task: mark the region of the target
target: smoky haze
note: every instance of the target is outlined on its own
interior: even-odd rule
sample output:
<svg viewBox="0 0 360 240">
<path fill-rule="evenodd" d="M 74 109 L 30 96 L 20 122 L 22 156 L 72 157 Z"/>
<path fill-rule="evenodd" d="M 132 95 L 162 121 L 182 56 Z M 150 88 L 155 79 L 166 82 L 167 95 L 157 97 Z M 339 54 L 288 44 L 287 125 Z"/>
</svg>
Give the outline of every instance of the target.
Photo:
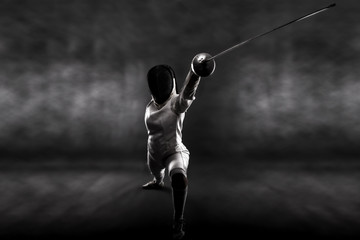
<svg viewBox="0 0 360 240">
<path fill-rule="evenodd" d="M 145 107 L 150 98 L 146 83 L 146 71 L 155 64 L 165 63 L 173 66 L 180 86 L 189 70 L 191 60 L 197 53 L 207 52 L 213 55 L 241 41 L 329 4 L 325 1 L 296 0 L 254 1 L 197 1 L 117 1 L 113 0 L 73 1 L 40 0 L 36 1 L 12 0 L 1 0 L 0 5 L 0 110 L 0 149 L 7 154 L 52 153 L 79 153 L 144 154 L 146 149 L 146 132 L 143 119 Z M 360 109 L 359 55 L 360 47 L 358 14 L 360 6 L 355 0 L 343 0 L 334 8 L 252 42 L 216 59 L 217 67 L 212 77 L 202 79 L 195 101 L 187 113 L 184 129 L 184 142 L 193 154 L 307 154 L 358 154 L 360 131 L 359 123 Z"/>
</svg>

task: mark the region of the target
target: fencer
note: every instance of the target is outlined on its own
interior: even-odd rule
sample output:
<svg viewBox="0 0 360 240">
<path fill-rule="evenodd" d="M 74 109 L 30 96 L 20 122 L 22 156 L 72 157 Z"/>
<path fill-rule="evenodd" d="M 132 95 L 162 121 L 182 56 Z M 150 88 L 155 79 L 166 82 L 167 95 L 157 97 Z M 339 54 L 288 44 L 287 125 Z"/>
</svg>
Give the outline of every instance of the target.
<svg viewBox="0 0 360 240">
<path fill-rule="evenodd" d="M 142 186 L 145 189 L 160 189 L 164 187 L 165 168 L 167 169 L 170 177 L 174 213 L 173 218 L 173 239 L 179 239 L 183 238 L 185 234 L 184 227 L 184 211 L 188 190 L 188 184 L 187 171 L 189 164 L 189 159 L 190 153 L 182 141 L 182 132 L 185 114 L 195 99 L 195 94 L 200 82 L 201 77 L 206 77 L 211 75 L 215 69 L 215 60 L 205 61 L 212 56 L 205 53 L 200 53 L 193 58 L 190 69 L 180 92 L 178 92 L 175 74 L 172 68 L 167 65 L 157 65 L 153 67 L 148 71 L 147 78 L 149 88 L 152 99 L 146 107 L 145 114 L 145 125 L 148 133 L 147 152 L 147 164 L 151 174 L 153 175 L 153 180 Z"/>
</svg>

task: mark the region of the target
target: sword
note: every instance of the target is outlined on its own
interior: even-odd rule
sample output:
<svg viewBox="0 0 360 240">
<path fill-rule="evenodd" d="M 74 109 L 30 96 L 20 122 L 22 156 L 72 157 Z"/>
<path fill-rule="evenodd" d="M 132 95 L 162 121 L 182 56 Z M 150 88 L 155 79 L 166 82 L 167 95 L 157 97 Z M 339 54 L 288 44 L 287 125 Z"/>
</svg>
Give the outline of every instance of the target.
<svg viewBox="0 0 360 240">
<path fill-rule="evenodd" d="M 212 60 L 229 52 L 234 50 L 234 49 L 252 41 L 256 39 L 271 33 L 275 31 L 285 27 L 289 25 L 303 20 L 313 16 L 322 12 L 326 11 L 331 8 L 336 6 L 336 4 L 334 3 L 328 6 L 317 10 L 300 17 L 297 18 L 291 21 L 281 25 L 263 33 L 257 35 L 228 48 L 215 55 L 208 58 L 202 60 L 208 61 Z"/>
</svg>

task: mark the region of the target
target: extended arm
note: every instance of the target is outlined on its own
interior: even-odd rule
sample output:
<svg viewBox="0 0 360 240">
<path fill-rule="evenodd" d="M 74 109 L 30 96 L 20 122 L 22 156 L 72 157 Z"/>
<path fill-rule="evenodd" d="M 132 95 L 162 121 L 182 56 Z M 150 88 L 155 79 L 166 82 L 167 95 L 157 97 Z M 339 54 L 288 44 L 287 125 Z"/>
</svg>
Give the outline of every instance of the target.
<svg viewBox="0 0 360 240">
<path fill-rule="evenodd" d="M 176 112 L 184 112 L 188 109 L 192 102 L 195 98 L 195 94 L 198 86 L 200 82 L 201 77 L 205 77 L 209 76 L 214 72 L 215 68 L 215 60 L 208 60 L 211 56 L 206 53 L 200 53 L 194 57 L 191 64 L 191 68 L 184 82 L 183 87 L 175 104 L 175 108 Z"/>
<path fill-rule="evenodd" d="M 194 100 L 195 98 L 195 94 L 198 86 L 200 82 L 201 77 L 197 75 L 191 70 L 190 70 L 184 82 L 184 85 L 180 93 L 180 98 L 182 98 L 188 100 Z"/>
</svg>

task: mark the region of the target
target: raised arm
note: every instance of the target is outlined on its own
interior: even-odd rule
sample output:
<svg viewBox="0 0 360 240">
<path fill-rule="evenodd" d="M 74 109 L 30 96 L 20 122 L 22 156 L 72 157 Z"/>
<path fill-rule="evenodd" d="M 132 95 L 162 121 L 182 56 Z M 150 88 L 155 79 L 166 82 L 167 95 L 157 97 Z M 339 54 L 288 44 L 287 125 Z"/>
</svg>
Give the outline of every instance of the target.
<svg viewBox="0 0 360 240">
<path fill-rule="evenodd" d="M 190 69 L 184 82 L 183 88 L 181 90 L 180 94 L 180 98 L 182 98 L 186 100 L 194 100 L 195 98 L 195 94 L 198 86 L 200 82 L 201 77 L 195 74 L 192 69 Z"/>
<path fill-rule="evenodd" d="M 200 82 L 201 77 L 205 77 L 209 76 L 214 72 L 215 68 L 215 60 L 207 60 L 212 56 L 206 53 L 201 53 L 196 55 L 193 59 L 191 63 L 191 68 L 184 82 L 183 88 L 182 88 L 178 98 L 175 104 L 175 110 L 180 113 L 184 112 L 188 109 L 192 102 L 195 98 L 195 94 L 197 89 Z"/>
</svg>

